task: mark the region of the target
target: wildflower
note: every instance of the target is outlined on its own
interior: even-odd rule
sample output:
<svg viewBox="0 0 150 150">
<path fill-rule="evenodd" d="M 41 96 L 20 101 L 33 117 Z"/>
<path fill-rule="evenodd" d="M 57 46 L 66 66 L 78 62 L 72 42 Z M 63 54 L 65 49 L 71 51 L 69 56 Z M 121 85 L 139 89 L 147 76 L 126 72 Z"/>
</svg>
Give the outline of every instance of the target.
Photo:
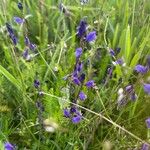
<svg viewBox="0 0 150 150">
<path fill-rule="evenodd" d="M 30 42 L 29 38 L 26 36 L 24 40 L 26 46 L 29 46 Z"/>
<path fill-rule="evenodd" d="M 19 24 L 22 24 L 24 21 L 24 19 L 22 19 L 19 17 L 14 17 L 14 21 Z"/>
<path fill-rule="evenodd" d="M 118 106 L 117 105 L 118 109 L 121 107 L 125 106 L 127 104 L 127 100 L 125 98 L 123 94 L 122 94 L 120 95 L 119 95 L 117 100 Z"/>
<path fill-rule="evenodd" d="M 5 150 L 15 150 L 15 147 L 10 143 L 8 142 L 7 141 L 4 145 Z"/>
<path fill-rule="evenodd" d="M 113 72 L 113 68 L 111 67 L 110 66 L 107 70 L 107 72 L 111 79 Z"/>
<path fill-rule="evenodd" d="M 75 54 L 77 59 L 78 58 L 81 56 L 82 52 L 82 48 L 77 48 Z"/>
<path fill-rule="evenodd" d="M 145 142 L 142 146 L 141 150 L 149 150 L 150 146 L 150 145 L 146 143 Z"/>
<path fill-rule="evenodd" d="M 116 53 L 119 54 L 121 50 L 121 48 L 119 47 L 116 48 Z"/>
<path fill-rule="evenodd" d="M 83 73 L 78 77 L 80 78 L 78 78 L 80 82 L 83 82 L 85 79 L 85 74 Z"/>
<path fill-rule="evenodd" d="M 119 59 L 114 62 L 117 64 L 122 65 L 123 64 L 123 60 L 121 59 Z"/>
<path fill-rule="evenodd" d="M 80 92 L 79 95 L 80 100 L 84 100 L 87 99 L 87 95 L 84 94 L 84 92 Z"/>
<path fill-rule="evenodd" d="M 77 108 L 74 106 L 73 105 L 70 109 L 71 114 L 72 113 L 76 113 L 77 112 Z"/>
<path fill-rule="evenodd" d="M 85 85 L 89 88 L 91 88 L 95 86 L 95 84 L 93 80 L 89 80 L 88 83 L 87 81 Z"/>
<path fill-rule="evenodd" d="M 125 87 L 126 92 L 131 93 L 133 90 L 133 85 L 129 85 Z"/>
<path fill-rule="evenodd" d="M 23 10 L 23 7 L 21 2 L 18 2 L 18 8 L 21 10 Z"/>
<path fill-rule="evenodd" d="M 80 85 L 80 81 L 77 77 L 73 77 L 73 83 L 77 85 Z"/>
<path fill-rule="evenodd" d="M 81 120 L 82 119 L 80 115 L 77 115 L 72 118 L 72 122 L 75 124 L 79 123 Z"/>
<path fill-rule="evenodd" d="M 10 36 L 12 34 L 14 34 L 14 32 L 12 26 L 8 23 L 6 23 L 6 27 L 8 32 L 9 32 Z"/>
<path fill-rule="evenodd" d="M 113 49 L 110 49 L 109 52 L 111 56 L 115 56 L 115 53 Z"/>
<path fill-rule="evenodd" d="M 31 42 L 29 46 L 30 50 L 34 51 L 36 49 L 36 45 L 32 43 Z"/>
<path fill-rule="evenodd" d="M 83 66 L 82 62 L 79 62 L 76 67 L 76 70 L 79 72 L 82 70 Z"/>
<path fill-rule="evenodd" d="M 30 57 L 28 49 L 25 49 L 22 55 L 25 60 L 29 61 L 31 59 L 31 55 Z"/>
<path fill-rule="evenodd" d="M 150 118 L 148 118 L 144 121 L 146 122 L 147 128 L 150 128 Z"/>
<path fill-rule="evenodd" d="M 86 41 L 88 42 L 92 42 L 96 40 L 96 31 L 93 31 L 89 33 L 86 37 Z"/>
<path fill-rule="evenodd" d="M 34 80 L 34 86 L 35 88 L 39 88 L 40 84 L 39 80 Z"/>
<path fill-rule="evenodd" d="M 13 34 L 11 34 L 9 35 L 14 45 L 17 45 L 18 40 L 17 37 Z"/>
<path fill-rule="evenodd" d="M 146 73 L 148 69 L 146 69 L 148 68 L 141 65 L 137 65 L 136 64 L 135 69 L 137 72 L 142 74 Z"/>
<path fill-rule="evenodd" d="M 131 93 L 130 97 L 132 101 L 135 101 L 137 98 L 137 96 L 135 92 Z"/>
<path fill-rule="evenodd" d="M 87 24 L 85 20 L 81 20 L 78 28 L 77 34 L 80 38 L 83 37 L 83 36 L 86 32 Z"/>
<path fill-rule="evenodd" d="M 150 84 L 146 84 L 145 82 L 144 87 L 144 91 L 150 95 Z"/>
<path fill-rule="evenodd" d="M 63 113 L 64 111 L 64 116 L 67 118 L 71 117 L 70 116 L 70 111 L 68 109 L 64 109 Z"/>
<path fill-rule="evenodd" d="M 9 36 L 11 39 L 14 45 L 16 45 L 18 41 L 18 40 L 14 33 L 12 26 L 8 23 L 6 23 L 6 27 L 9 34 Z"/>
</svg>

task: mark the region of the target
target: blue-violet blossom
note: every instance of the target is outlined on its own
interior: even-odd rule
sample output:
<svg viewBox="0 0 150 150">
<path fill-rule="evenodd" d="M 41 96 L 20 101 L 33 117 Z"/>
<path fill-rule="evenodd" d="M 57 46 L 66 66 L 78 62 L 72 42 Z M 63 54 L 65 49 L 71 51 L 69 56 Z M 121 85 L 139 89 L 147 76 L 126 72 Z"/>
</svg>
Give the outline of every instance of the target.
<svg viewBox="0 0 150 150">
<path fill-rule="evenodd" d="M 143 66 L 139 64 L 140 65 L 136 65 L 135 67 L 135 71 L 137 71 L 137 72 L 142 74 L 146 73 L 148 69 L 146 68 L 148 67 Z"/>
<path fill-rule="evenodd" d="M 82 102 L 84 100 L 87 99 L 87 95 L 83 94 L 85 93 L 81 91 L 79 94 L 79 97 Z"/>
<path fill-rule="evenodd" d="M 15 150 L 15 147 L 10 143 L 8 142 L 7 141 L 4 145 L 5 150 Z"/>
<path fill-rule="evenodd" d="M 150 84 L 146 84 L 145 82 L 144 87 L 144 91 L 148 94 L 150 95 Z"/>
<path fill-rule="evenodd" d="M 86 36 L 86 40 L 87 42 L 91 42 L 95 41 L 97 36 L 96 35 L 96 31 L 93 31 L 87 34 L 89 35 Z"/>
<path fill-rule="evenodd" d="M 150 128 L 150 118 L 148 118 L 144 121 L 146 122 L 147 128 Z"/>
</svg>

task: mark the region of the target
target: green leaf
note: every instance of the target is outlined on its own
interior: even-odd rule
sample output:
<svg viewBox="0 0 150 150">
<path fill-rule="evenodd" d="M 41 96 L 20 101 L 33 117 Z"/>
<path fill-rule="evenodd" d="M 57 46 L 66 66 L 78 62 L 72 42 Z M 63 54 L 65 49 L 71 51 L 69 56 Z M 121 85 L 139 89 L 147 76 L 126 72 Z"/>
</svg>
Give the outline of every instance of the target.
<svg viewBox="0 0 150 150">
<path fill-rule="evenodd" d="M 131 53 L 131 44 L 130 31 L 130 26 L 128 25 L 126 32 L 125 45 L 125 58 L 127 65 L 129 63 L 130 59 L 129 57 Z"/>
<path fill-rule="evenodd" d="M 0 73 L 4 75 L 7 79 L 19 89 L 21 89 L 21 87 L 19 81 L 12 75 L 3 67 L 0 65 Z"/>
</svg>

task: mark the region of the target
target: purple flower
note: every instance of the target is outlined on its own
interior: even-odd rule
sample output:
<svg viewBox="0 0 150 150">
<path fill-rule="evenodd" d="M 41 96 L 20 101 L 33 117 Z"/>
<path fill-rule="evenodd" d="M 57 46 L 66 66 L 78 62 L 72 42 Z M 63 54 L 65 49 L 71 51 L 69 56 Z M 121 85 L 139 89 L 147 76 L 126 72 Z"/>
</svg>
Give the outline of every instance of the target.
<svg viewBox="0 0 150 150">
<path fill-rule="evenodd" d="M 137 98 L 137 96 L 135 92 L 131 93 L 130 97 L 132 101 L 135 101 Z"/>
<path fill-rule="evenodd" d="M 118 47 L 116 49 L 117 54 L 120 53 L 121 49 L 122 48 Z"/>
<path fill-rule="evenodd" d="M 85 80 L 85 74 L 83 72 L 79 77 L 79 81 L 82 82 Z"/>
<path fill-rule="evenodd" d="M 22 24 L 24 21 L 24 19 L 22 19 L 19 17 L 14 17 L 14 21 L 19 24 Z"/>
<path fill-rule="evenodd" d="M 4 145 L 5 150 L 15 150 L 15 147 L 10 143 L 8 142 L 7 141 Z"/>
<path fill-rule="evenodd" d="M 80 72 L 81 72 L 81 71 L 83 67 L 83 66 L 82 62 L 79 62 L 76 67 L 77 71 Z"/>
<path fill-rule="evenodd" d="M 110 66 L 107 70 L 107 72 L 111 79 L 113 72 L 113 68 L 111 67 Z"/>
<path fill-rule="evenodd" d="M 122 65 L 123 64 L 123 60 L 122 59 L 118 59 L 116 62 L 115 60 L 116 64 Z"/>
<path fill-rule="evenodd" d="M 125 87 L 126 92 L 131 93 L 133 90 L 133 85 L 129 85 Z"/>
<path fill-rule="evenodd" d="M 86 37 L 86 41 L 88 42 L 92 42 L 96 40 L 96 31 L 93 31 L 89 33 Z"/>
<path fill-rule="evenodd" d="M 73 83 L 77 85 L 80 85 L 80 81 L 77 77 L 73 77 Z"/>
<path fill-rule="evenodd" d="M 29 46 L 30 42 L 29 38 L 26 36 L 24 40 L 26 46 Z"/>
<path fill-rule="evenodd" d="M 85 20 L 81 20 L 78 28 L 77 34 L 80 38 L 85 34 L 87 26 L 87 24 Z"/>
<path fill-rule="evenodd" d="M 11 34 L 9 35 L 14 45 L 17 45 L 18 41 L 17 37 L 13 34 Z"/>
<path fill-rule="evenodd" d="M 111 56 L 115 56 L 115 53 L 113 49 L 110 49 L 109 52 Z"/>
<path fill-rule="evenodd" d="M 75 124 L 79 123 L 81 120 L 82 119 L 80 115 L 76 115 L 78 116 L 74 116 L 72 119 L 72 122 Z"/>
<path fill-rule="evenodd" d="M 89 88 L 91 88 L 95 86 L 95 84 L 93 80 L 89 80 L 88 83 L 87 81 L 85 85 Z"/>
<path fill-rule="evenodd" d="M 150 95 L 150 84 L 144 84 L 144 91 Z"/>
<path fill-rule="evenodd" d="M 138 73 L 142 73 L 143 74 L 147 72 L 148 71 L 147 67 L 145 67 L 141 65 L 137 65 L 136 64 L 135 69 Z"/>
<path fill-rule="evenodd" d="M 77 48 L 75 54 L 77 59 L 78 58 L 81 56 L 82 52 L 82 48 Z"/>
<path fill-rule="evenodd" d="M 64 111 L 64 116 L 67 118 L 71 117 L 70 116 L 70 111 L 68 109 L 64 109 L 63 113 Z"/>
<path fill-rule="evenodd" d="M 84 92 L 80 92 L 79 95 L 80 100 L 84 100 L 87 99 L 87 95 L 84 94 Z"/>
<path fill-rule="evenodd" d="M 29 54 L 29 53 L 28 49 L 25 49 L 22 55 L 25 60 L 28 56 Z"/>
<path fill-rule="evenodd" d="M 71 114 L 72 113 L 76 113 L 77 112 L 77 108 L 74 106 L 73 105 L 70 109 Z"/>
<path fill-rule="evenodd" d="M 9 32 L 10 36 L 12 34 L 14 34 L 14 32 L 12 26 L 8 23 L 6 23 L 6 27 L 8 32 Z"/>
<path fill-rule="evenodd" d="M 150 128 L 150 118 L 148 118 L 144 121 L 146 122 L 147 128 Z"/>
<path fill-rule="evenodd" d="M 141 150 L 149 150 L 150 146 L 150 145 L 146 143 L 145 142 L 142 146 Z"/>
<path fill-rule="evenodd" d="M 34 51 L 36 49 L 36 45 L 32 43 L 31 42 L 29 46 L 30 50 Z"/>
<path fill-rule="evenodd" d="M 23 10 L 23 7 L 21 2 L 18 2 L 18 8 L 21 10 Z"/>
<path fill-rule="evenodd" d="M 39 80 L 34 80 L 34 86 L 35 88 L 39 88 L 40 84 Z"/>
<path fill-rule="evenodd" d="M 31 55 L 30 57 L 29 50 L 27 49 L 25 49 L 22 55 L 23 57 L 26 61 L 30 61 L 31 59 Z"/>
</svg>

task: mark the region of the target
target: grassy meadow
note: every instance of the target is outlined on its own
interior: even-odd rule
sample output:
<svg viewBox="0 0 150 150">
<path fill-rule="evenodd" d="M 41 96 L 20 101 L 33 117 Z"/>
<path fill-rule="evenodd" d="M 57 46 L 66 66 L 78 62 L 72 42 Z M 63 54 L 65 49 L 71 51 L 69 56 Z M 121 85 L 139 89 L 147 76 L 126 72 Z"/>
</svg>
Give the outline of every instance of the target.
<svg viewBox="0 0 150 150">
<path fill-rule="evenodd" d="M 85 2 L 77 0 L 0 0 L 0 150 L 149 150 L 150 136 L 150 0 L 89 0 Z"/>
</svg>

